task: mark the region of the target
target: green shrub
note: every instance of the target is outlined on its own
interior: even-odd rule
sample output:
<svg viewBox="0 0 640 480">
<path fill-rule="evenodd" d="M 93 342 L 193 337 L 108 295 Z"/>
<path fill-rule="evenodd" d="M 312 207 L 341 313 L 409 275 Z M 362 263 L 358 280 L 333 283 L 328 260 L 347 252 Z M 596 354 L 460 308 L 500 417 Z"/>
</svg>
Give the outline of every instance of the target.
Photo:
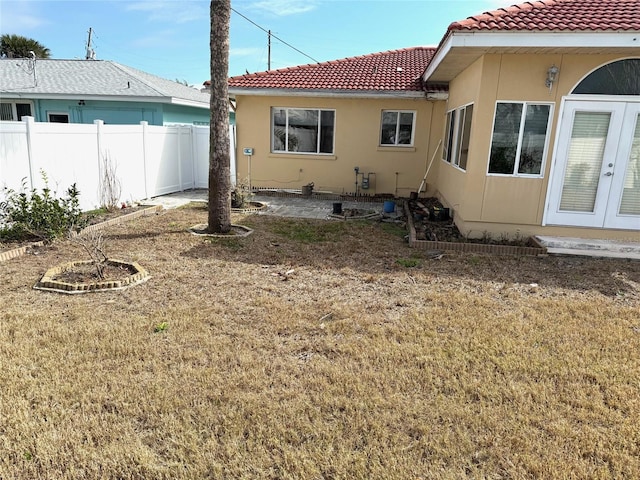
<svg viewBox="0 0 640 480">
<path fill-rule="evenodd" d="M 83 227 L 85 223 L 79 204 L 79 192 L 75 183 L 68 188 L 64 198 L 57 198 L 49 187 L 46 175 L 41 173 L 45 184 L 40 193 L 36 188 L 27 193 L 25 181 L 20 192 L 9 189 L 5 189 L 6 200 L 0 202 L 0 239 L 9 240 L 16 240 L 34 238 L 49 240 L 67 235 L 70 230 L 77 230 Z"/>
</svg>

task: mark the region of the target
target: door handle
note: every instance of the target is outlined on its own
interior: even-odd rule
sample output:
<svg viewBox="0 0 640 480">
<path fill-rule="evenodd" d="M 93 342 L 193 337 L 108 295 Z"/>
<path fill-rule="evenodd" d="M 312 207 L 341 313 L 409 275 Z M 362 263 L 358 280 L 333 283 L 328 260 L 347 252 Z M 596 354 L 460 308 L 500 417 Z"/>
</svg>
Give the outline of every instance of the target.
<svg viewBox="0 0 640 480">
<path fill-rule="evenodd" d="M 614 174 L 611 172 L 607 172 L 603 175 L 607 176 L 611 176 Z"/>
</svg>

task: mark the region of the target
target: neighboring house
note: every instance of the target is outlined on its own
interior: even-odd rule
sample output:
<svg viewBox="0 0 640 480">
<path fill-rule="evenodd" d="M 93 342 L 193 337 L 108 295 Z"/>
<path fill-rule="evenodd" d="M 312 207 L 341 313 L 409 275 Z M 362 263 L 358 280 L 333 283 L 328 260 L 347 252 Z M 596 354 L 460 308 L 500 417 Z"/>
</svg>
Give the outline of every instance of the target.
<svg viewBox="0 0 640 480">
<path fill-rule="evenodd" d="M 33 116 L 38 122 L 91 123 L 98 119 L 108 124 L 136 124 L 145 120 L 151 125 L 186 124 L 208 125 L 210 116 L 209 94 L 171 80 L 164 79 L 111 61 L 95 60 L 15 59 L 2 58 L 0 62 L 0 120 L 18 121 L 24 116 Z"/>
<path fill-rule="evenodd" d="M 313 181 L 317 189 L 341 193 L 356 191 L 356 177 L 361 188 L 364 173 L 369 175 L 369 192 L 406 196 L 417 189 L 428 167 L 426 196 L 434 194 L 452 209 L 457 227 L 472 236 L 522 233 L 640 240 L 640 3 L 636 0 L 548 0 L 532 1 L 486 13 L 451 24 L 437 49 L 415 48 L 230 78 L 230 93 L 236 98 L 237 147 L 253 147 L 251 182 L 254 186 L 298 188 Z M 238 161 L 239 178 L 247 174 L 249 162 Z"/>
</svg>

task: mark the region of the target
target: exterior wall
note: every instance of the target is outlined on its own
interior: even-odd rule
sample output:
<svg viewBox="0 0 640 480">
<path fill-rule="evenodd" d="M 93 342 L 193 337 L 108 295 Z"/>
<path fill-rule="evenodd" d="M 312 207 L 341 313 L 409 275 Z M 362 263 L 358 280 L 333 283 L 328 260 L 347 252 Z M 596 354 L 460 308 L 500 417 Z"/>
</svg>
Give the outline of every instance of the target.
<svg viewBox="0 0 640 480">
<path fill-rule="evenodd" d="M 96 120 L 102 120 L 107 124 L 135 125 L 145 120 L 149 125 L 182 124 L 209 125 L 210 117 L 209 109 L 178 105 L 173 105 L 154 103 L 112 102 L 85 100 L 83 105 L 79 105 L 77 100 L 34 100 L 34 116 L 37 122 L 48 122 L 48 113 L 68 113 L 70 123 L 91 124 Z"/>
<path fill-rule="evenodd" d="M 210 111 L 207 107 L 206 109 L 179 105 L 163 105 L 163 120 L 164 124 L 185 124 L 210 125 Z"/>
<path fill-rule="evenodd" d="M 35 115 L 36 121 L 47 122 L 47 112 L 68 112 L 70 123 L 92 124 L 96 120 L 102 120 L 107 124 L 138 124 L 142 121 L 146 121 L 151 125 L 162 125 L 163 111 L 163 104 L 158 104 L 119 102 L 110 102 L 85 100 L 83 105 L 78 105 L 78 101 L 72 100 L 35 100 Z"/>
<path fill-rule="evenodd" d="M 503 233 L 576 235 L 587 237 L 627 238 L 629 233 L 598 229 L 551 227 L 542 227 L 542 222 L 560 110 L 563 97 L 567 96 L 579 81 L 590 72 L 602 65 L 618 59 L 640 54 L 640 49 L 625 55 L 527 54 L 488 54 L 477 61 L 450 82 L 450 95 L 447 110 L 472 102 L 474 106 L 469 155 L 466 173 L 444 162 L 441 162 L 437 185 L 440 199 L 454 210 L 455 219 L 460 229 L 471 236 L 480 236 L 486 232 L 498 235 Z M 552 103 L 552 121 L 548 135 L 548 145 L 543 166 L 543 175 L 539 178 L 487 175 L 495 108 L 497 101 L 527 101 Z M 560 68 L 559 76 L 551 91 L 545 86 L 546 72 L 553 63 Z M 445 123 L 442 116 L 440 122 Z"/>
<path fill-rule="evenodd" d="M 438 121 L 434 126 L 431 120 L 442 118 L 444 111 L 444 102 L 431 102 L 424 99 L 359 99 L 300 97 L 238 96 L 236 109 L 238 160 L 238 178 L 240 182 L 247 181 L 251 170 L 250 181 L 252 186 L 286 189 L 296 189 L 313 182 L 315 191 L 327 191 L 337 193 L 352 193 L 356 191 L 354 167 L 359 167 L 360 173 L 369 174 L 371 188 L 359 192 L 371 194 L 388 194 L 407 197 L 412 191 L 417 191 L 441 134 L 442 124 Z M 335 147 L 333 155 L 294 154 L 270 153 L 270 137 L 271 107 L 290 107 L 332 109 L 336 111 L 335 122 Z M 415 141 L 412 147 L 379 147 L 382 109 L 401 110 L 412 110 L 416 112 Z M 433 185 L 437 177 L 438 162 L 434 162 L 426 185 Z M 242 154 L 243 148 L 254 148 L 254 154 L 250 159 Z"/>
</svg>

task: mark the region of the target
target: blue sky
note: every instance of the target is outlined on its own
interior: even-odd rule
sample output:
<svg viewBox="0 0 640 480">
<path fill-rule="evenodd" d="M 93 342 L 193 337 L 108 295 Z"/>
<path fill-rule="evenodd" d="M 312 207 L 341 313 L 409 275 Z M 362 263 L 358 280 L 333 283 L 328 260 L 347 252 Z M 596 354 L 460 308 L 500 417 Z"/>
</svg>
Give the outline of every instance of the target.
<svg viewBox="0 0 640 480">
<path fill-rule="evenodd" d="M 171 80 L 179 79 L 198 86 L 209 77 L 209 2 L 204 0 L 140 0 L 136 1 L 114 0 L 59 1 L 55 0 L 0 0 L 0 33 L 18 34 L 35 39 L 50 49 L 53 58 L 84 58 L 88 27 L 94 29 L 93 44 L 97 59 L 112 60 Z M 232 8 L 306 54 L 302 55 L 272 37 L 271 69 L 330 60 L 406 47 L 437 45 L 451 22 L 486 11 L 519 2 L 505 0 L 232 0 Z M 237 14 L 232 12 L 230 39 L 230 76 L 267 69 L 267 34 Z"/>
</svg>

